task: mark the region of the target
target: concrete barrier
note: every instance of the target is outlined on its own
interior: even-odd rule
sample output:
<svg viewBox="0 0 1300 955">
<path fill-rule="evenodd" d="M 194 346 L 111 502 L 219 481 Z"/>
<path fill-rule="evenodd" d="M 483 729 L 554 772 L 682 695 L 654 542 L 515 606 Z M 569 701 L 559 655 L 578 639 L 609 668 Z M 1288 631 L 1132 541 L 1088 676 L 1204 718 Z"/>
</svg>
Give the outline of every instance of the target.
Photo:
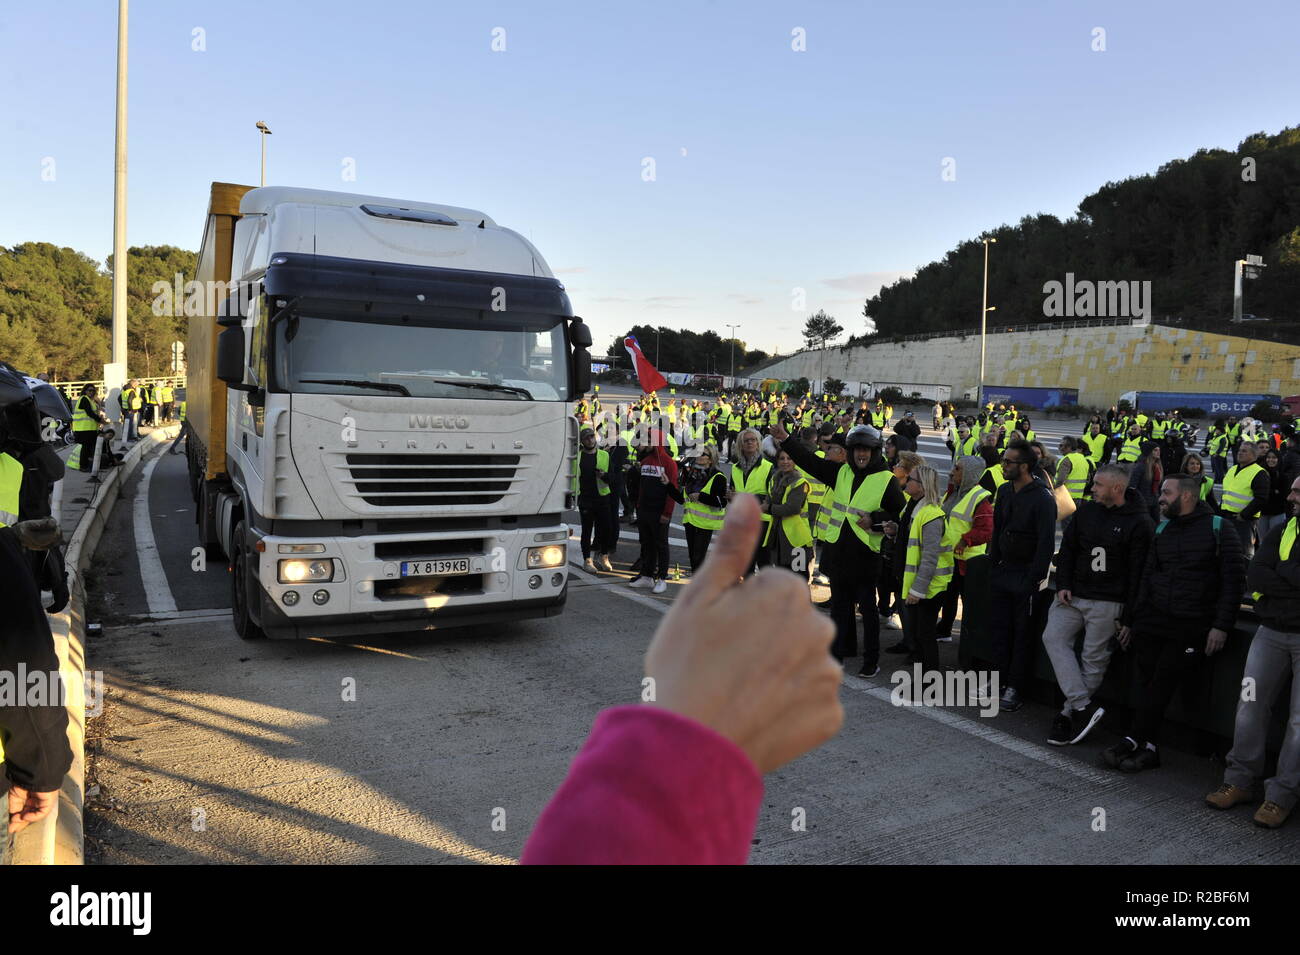
<svg viewBox="0 0 1300 955">
<path fill-rule="evenodd" d="M 84 809 L 85 697 L 85 618 L 86 596 L 83 572 L 94 553 L 123 484 L 149 454 L 168 445 L 180 432 L 178 427 L 156 429 L 142 436 L 126 455 L 121 465 L 109 471 L 85 508 L 66 550 L 70 597 L 68 608 L 49 618 L 68 701 L 68 741 L 74 757 L 57 805 L 48 817 L 16 834 L 11 862 L 16 865 L 81 865 L 84 860 Z"/>
</svg>

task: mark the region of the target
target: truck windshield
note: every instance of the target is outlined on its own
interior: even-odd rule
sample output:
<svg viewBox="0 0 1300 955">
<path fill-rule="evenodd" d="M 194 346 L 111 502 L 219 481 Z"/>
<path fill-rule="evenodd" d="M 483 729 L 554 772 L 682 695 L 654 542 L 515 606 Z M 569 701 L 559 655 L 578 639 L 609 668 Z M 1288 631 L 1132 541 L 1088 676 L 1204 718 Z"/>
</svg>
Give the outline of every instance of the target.
<svg viewBox="0 0 1300 955">
<path fill-rule="evenodd" d="M 297 393 L 399 395 L 466 399 L 568 401 L 568 376 L 563 318 L 556 316 L 510 314 L 510 318 L 479 318 L 477 312 L 458 317 L 401 315 L 381 316 L 358 311 L 335 314 L 291 314 L 275 319 L 273 356 L 276 387 Z"/>
</svg>

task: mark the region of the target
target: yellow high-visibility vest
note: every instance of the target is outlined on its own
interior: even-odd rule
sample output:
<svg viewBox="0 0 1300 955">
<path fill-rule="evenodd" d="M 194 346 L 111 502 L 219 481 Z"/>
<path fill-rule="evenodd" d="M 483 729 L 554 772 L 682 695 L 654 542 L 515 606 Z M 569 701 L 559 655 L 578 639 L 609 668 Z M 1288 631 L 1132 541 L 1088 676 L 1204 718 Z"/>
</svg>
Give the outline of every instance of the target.
<svg viewBox="0 0 1300 955">
<path fill-rule="evenodd" d="M 1223 480 L 1223 487 L 1221 507 L 1224 512 L 1234 514 L 1242 512 L 1250 503 L 1253 498 L 1251 487 L 1254 477 L 1263 470 L 1257 462 L 1247 466 L 1235 465 L 1227 471 Z"/>
<path fill-rule="evenodd" d="M 904 598 L 910 594 L 920 566 L 922 533 L 924 526 L 934 520 L 944 520 L 945 516 L 941 506 L 934 504 L 928 504 L 915 510 L 909 530 L 902 587 Z M 953 553 L 953 543 L 950 529 L 945 525 L 936 568 L 925 595 L 926 599 L 933 598 L 947 589 L 951 581 L 955 565 Z"/>
<path fill-rule="evenodd" d="M 732 483 L 737 493 L 748 493 L 758 495 L 766 495 L 768 476 L 772 469 L 772 463 L 763 458 L 749 473 L 746 479 L 738 463 L 732 465 Z M 771 516 L 765 513 L 761 515 L 763 522 L 771 522 Z"/>
<path fill-rule="evenodd" d="M 718 530 L 723 526 L 725 511 L 725 507 L 706 504 L 702 501 L 691 502 L 688 497 L 685 504 L 683 524 L 697 527 L 708 530 Z M 725 477 L 719 472 L 711 476 L 701 488 L 700 493 L 706 493 L 719 497 L 725 496 Z M 717 489 L 717 482 L 720 478 L 723 482 L 723 489 Z"/>
<path fill-rule="evenodd" d="M 24 467 L 17 459 L 6 453 L 0 453 L 0 528 L 19 523 L 20 494 L 24 471 Z"/>
<path fill-rule="evenodd" d="M 960 543 L 962 537 L 971 530 L 978 504 L 993 497 L 988 490 L 976 484 L 958 500 L 948 516 L 947 532 L 952 535 L 953 553 L 955 559 L 967 560 L 984 555 L 987 551 L 987 544 L 965 546 Z"/>
<path fill-rule="evenodd" d="M 1067 491 L 1072 499 L 1076 501 L 1082 500 L 1087 492 L 1089 466 L 1087 458 L 1077 451 L 1066 455 L 1064 459 L 1070 462 L 1070 472 L 1066 482 Z"/>
<path fill-rule="evenodd" d="M 880 553 L 884 533 L 865 530 L 858 523 L 859 519 L 879 510 L 885 492 L 890 482 L 896 481 L 892 471 L 886 470 L 868 475 L 861 483 L 856 492 L 851 492 L 853 477 L 852 468 L 845 463 L 839 470 L 832 500 L 832 507 L 825 539 L 832 543 L 838 540 L 843 526 L 847 521 L 859 539 L 875 552 Z"/>
<path fill-rule="evenodd" d="M 804 547 L 812 542 L 813 536 L 807 518 L 807 499 L 799 513 L 781 518 L 781 528 L 791 547 Z M 801 486 L 807 488 L 807 481 L 799 481 L 792 485 L 787 485 L 782 495 L 781 501 L 775 503 L 784 504 L 791 490 Z M 763 539 L 763 546 L 767 546 L 770 540 L 772 523 L 770 520 Z M 777 473 L 773 469 L 772 474 Z"/>
</svg>

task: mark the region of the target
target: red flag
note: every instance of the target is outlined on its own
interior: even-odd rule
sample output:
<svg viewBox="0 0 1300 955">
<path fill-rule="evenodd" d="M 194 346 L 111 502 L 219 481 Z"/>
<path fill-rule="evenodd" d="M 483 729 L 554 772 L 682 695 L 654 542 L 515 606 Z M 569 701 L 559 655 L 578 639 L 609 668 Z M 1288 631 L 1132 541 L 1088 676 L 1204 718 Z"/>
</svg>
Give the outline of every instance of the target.
<svg viewBox="0 0 1300 955">
<path fill-rule="evenodd" d="M 635 337 L 630 336 L 625 339 L 624 345 L 632 359 L 633 365 L 644 393 L 650 393 L 667 388 L 668 382 L 644 356 Z"/>
</svg>

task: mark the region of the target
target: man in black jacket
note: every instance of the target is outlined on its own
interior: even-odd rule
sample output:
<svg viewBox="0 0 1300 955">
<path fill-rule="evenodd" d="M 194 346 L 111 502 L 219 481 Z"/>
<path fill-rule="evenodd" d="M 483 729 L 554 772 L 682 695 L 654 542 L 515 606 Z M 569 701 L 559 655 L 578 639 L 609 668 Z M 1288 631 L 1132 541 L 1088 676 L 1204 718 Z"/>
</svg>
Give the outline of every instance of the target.
<svg viewBox="0 0 1300 955">
<path fill-rule="evenodd" d="M 900 451 L 906 450 L 915 452 L 920 434 L 920 425 L 916 422 L 913 412 L 908 411 L 904 416 L 893 428 L 895 438 L 902 437 L 907 440 L 901 443 L 896 441 L 896 445 Z"/>
<path fill-rule="evenodd" d="M 880 432 L 870 426 L 855 426 L 845 437 L 846 459 L 842 464 L 818 457 L 778 425 L 771 432 L 799 468 L 829 487 L 822 504 L 836 509 L 830 532 L 836 539 L 827 544 L 830 555 L 831 614 L 836 626 L 836 638 L 830 652 L 839 660 L 858 655 L 855 608 L 861 613 L 863 624 L 863 663 L 858 675 L 865 678 L 879 673 L 880 640 L 879 633 L 880 621 L 876 611 L 876 590 L 882 567 L 880 548 L 884 545 L 883 522 L 897 521 L 906 503 L 902 490 L 884 463 Z M 853 513 L 862 497 L 873 497 L 878 491 L 878 504 L 867 513 Z M 839 482 L 841 469 L 849 469 L 843 487 Z"/>
<path fill-rule="evenodd" d="M 1264 773 L 1267 742 L 1274 706 L 1289 681 L 1292 685 L 1288 726 L 1278 758 L 1276 774 L 1264 784 L 1264 801 L 1253 818 L 1256 824 L 1270 829 L 1282 826 L 1300 798 L 1300 694 L 1294 688 L 1300 685 L 1300 552 L 1294 547 L 1300 520 L 1300 478 L 1292 482 L 1287 499 L 1288 520 L 1265 536 L 1248 571 L 1248 589 L 1255 593 L 1256 610 L 1261 622 L 1251 642 L 1243 676 L 1243 692 L 1237 708 L 1232 750 L 1228 753 L 1223 785 L 1205 798 L 1209 804 L 1222 810 L 1256 798 L 1256 788 Z"/>
<path fill-rule="evenodd" d="M 1000 487 L 994 503 L 994 532 L 987 551 L 992 562 L 990 632 L 993 653 L 1002 687 L 1000 708 L 1011 713 L 1022 706 L 1021 692 L 1031 680 L 1032 644 L 1032 599 L 1048 577 L 1055 541 L 1056 503 L 1045 484 L 1031 476 L 1036 459 L 1033 449 L 1022 439 L 1013 439 L 1007 446 L 1001 464 L 1006 482 Z"/>
<path fill-rule="evenodd" d="M 1075 514 L 1066 525 L 1056 563 L 1056 600 L 1050 610 L 1043 639 L 1060 687 L 1066 698 L 1063 712 L 1056 717 L 1048 740 L 1053 746 L 1080 743 L 1105 713 L 1091 698 L 1103 680 L 1111 656 L 1110 641 L 1118 633 L 1122 640 L 1128 640 L 1141 579 L 1154 528 L 1137 493 L 1127 488 L 1127 470 L 1114 464 L 1097 469 L 1092 485 L 1093 499 L 1081 501 Z M 1083 628 L 1082 669 L 1073 649 L 1079 629 Z"/>
<path fill-rule="evenodd" d="M 1164 479 L 1158 503 L 1163 520 L 1157 528 L 1142 577 L 1132 631 L 1138 678 L 1132 733 L 1103 753 L 1104 761 L 1113 768 L 1130 773 L 1160 766 L 1156 737 L 1167 706 L 1185 675 L 1223 647 L 1239 612 L 1245 577 L 1243 555 L 1239 538 L 1222 518 L 1217 525 L 1210 507 L 1199 499 L 1200 479 L 1179 474 Z M 1129 643 L 1121 637 L 1121 647 Z"/>
</svg>

